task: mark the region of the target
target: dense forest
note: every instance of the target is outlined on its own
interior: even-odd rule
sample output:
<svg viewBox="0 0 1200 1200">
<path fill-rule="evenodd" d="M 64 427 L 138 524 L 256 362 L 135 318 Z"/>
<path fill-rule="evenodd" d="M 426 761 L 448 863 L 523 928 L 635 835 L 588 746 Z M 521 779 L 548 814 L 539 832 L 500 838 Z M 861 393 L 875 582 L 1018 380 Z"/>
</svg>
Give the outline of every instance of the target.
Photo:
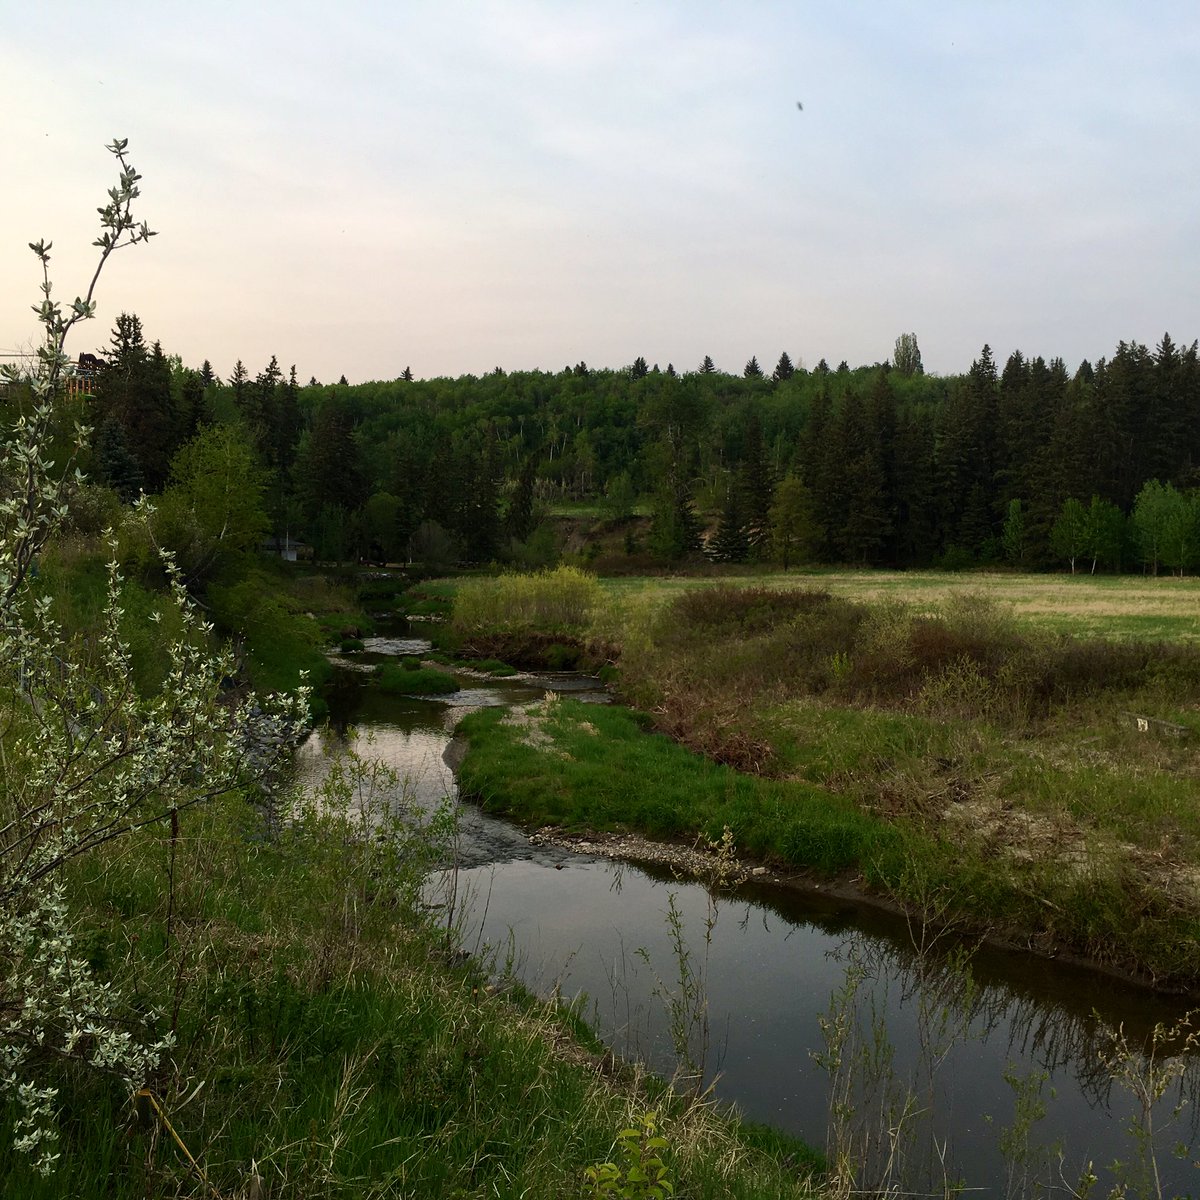
<svg viewBox="0 0 1200 1200">
<path fill-rule="evenodd" d="M 95 432 L 88 477 L 128 503 L 141 491 L 162 494 L 160 521 L 197 572 L 213 549 L 195 526 L 197 508 L 217 506 L 218 542 L 239 528 L 243 541 L 272 535 L 302 540 L 322 559 L 546 562 L 555 550 L 541 517 L 549 503 L 590 502 L 624 538 L 624 552 L 669 561 L 702 551 L 714 559 L 911 566 L 1007 563 L 1027 568 L 1185 571 L 1200 559 L 1200 367 L 1196 343 L 1180 349 L 1167 334 L 1153 350 L 1133 341 L 1070 374 L 1062 360 L 1012 354 L 1001 367 L 986 346 L 962 376 L 924 374 L 915 335 L 901 335 L 891 361 L 869 366 L 797 368 L 785 352 L 769 372 L 754 357 L 736 374 L 718 369 L 708 357 L 694 371 L 636 361 L 624 369 L 568 368 L 419 380 L 408 370 L 393 382 L 302 384 L 273 359 L 254 376 L 239 360 L 225 381 L 207 363 L 192 370 L 148 340 L 136 315 L 122 314 L 79 402 Z"/>
</svg>

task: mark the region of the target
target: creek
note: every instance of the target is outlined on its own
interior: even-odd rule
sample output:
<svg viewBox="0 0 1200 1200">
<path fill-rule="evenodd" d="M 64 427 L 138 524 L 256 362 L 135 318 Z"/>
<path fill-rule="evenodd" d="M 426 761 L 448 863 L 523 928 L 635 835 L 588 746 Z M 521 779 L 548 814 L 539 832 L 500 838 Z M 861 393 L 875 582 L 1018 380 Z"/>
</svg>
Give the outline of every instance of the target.
<svg viewBox="0 0 1200 1200">
<path fill-rule="evenodd" d="M 1084 968 L 985 946 L 973 950 L 968 982 L 946 965 L 945 945 L 918 953 L 922 934 L 894 912 L 752 880 L 714 901 L 704 886 L 654 870 L 532 842 L 520 827 L 462 804 L 456 882 L 467 951 L 493 954 L 498 975 L 507 971 L 539 994 L 577 998 L 582 1014 L 616 1052 L 670 1076 L 677 1063 L 665 999 L 680 998 L 680 948 L 707 1001 L 707 1039 L 693 1027 L 693 1058 L 703 1058 L 717 1098 L 736 1104 L 743 1114 L 825 1147 L 832 1089 L 846 1101 L 843 1143 L 865 1171 L 858 1183 L 940 1191 L 943 1174 L 994 1196 L 1032 1192 L 1032 1175 L 1050 1165 L 1051 1182 L 1074 1184 L 1089 1161 L 1097 1168 L 1100 1196 L 1112 1182 L 1103 1168 L 1119 1159 L 1136 1166 L 1143 1143 L 1129 1129 L 1146 1127 L 1140 1098 L 1101 1065 L 1106 1029 L 1124 1028 L 1139 1069 L 1153 1024 L 1178 1021 L 1187 1006 Z M 339 662 L 326 737 L 348 743 L 398 770 L 416 802 L 433 807 L 456 789 L 444 756 L 464 712 L 479 706 L 527 704 L 553 691 L 600 703 L 608 699 L 595 680 L 571 674 L 534 674 L 487 681 L 460 672 L 461 691 L 433 699 L 388 695 L 366 685 L 369 663 L 426 651 L 430 643 L 406 633 L 367 639 L 364 655 Z M 1198 1193 L 1200 1060 L 1189 1055 L 1151 1114 L 1164 1195 Z M 833 1082 L 813 1058 L 828 1050 L 821 1027 L 833 1014 L 850 1033 L 843 1059 L 857 1064 Z M 315 735 L 300 752 L 300 775 L 317 770 L 322 737 Z M 861 1139 L 885 1126 L 902 1129 L 899 1137 L 869 1144 Z M 1025 1122 L 1031 1106 L 1045 1106 L 1044 1118 Z"/>
</svg>

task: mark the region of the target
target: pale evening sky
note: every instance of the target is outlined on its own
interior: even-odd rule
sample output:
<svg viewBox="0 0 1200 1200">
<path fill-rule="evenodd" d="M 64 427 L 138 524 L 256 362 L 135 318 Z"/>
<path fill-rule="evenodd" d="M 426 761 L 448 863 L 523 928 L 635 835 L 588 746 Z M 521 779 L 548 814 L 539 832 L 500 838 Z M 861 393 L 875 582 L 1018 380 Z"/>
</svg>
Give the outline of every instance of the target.
<svg viewBox="0 0 1200 1200">
<path fill-rule="evenodd" d="M 928 370 L 962 372 L 988 341 L 1002 363 L 1012 349 L 1077 361 L 1110 354 L 1118 340 L 1200 337 L 1200 10 L 1193 1 L 1151 2 L 662 2 L 409 2 L 7 3 L 0 26 L 0 126 L 5 131 L 0 213 L 0 353 L 31 342 L 38 275 L 29 240 L 52 239 L 57 297 L 68 301 L 85 286 L 99 205 L 113 179 L 105 142 L 122 135 L 144 180 L 140 213 L 161 236 L 114 258 L 99 289 L 99 318 L 73 338 L 72 352 L 103 346 L 119 311 L 136 311 L 150 337 L 194 367 L 207 357 L 224 378 L 240 357 L 253 376 L 274 354 L 304 379 L 393 379 L 409 364 L 418 377 L 570 365 L 621 367 L 636 358 L 693 370 L 706 353 L 731 372 L 755 354 L 768 371 L 783 350 L 806 363 L 886 359 L 899 332 L 916 331 Z"/>
</svg>

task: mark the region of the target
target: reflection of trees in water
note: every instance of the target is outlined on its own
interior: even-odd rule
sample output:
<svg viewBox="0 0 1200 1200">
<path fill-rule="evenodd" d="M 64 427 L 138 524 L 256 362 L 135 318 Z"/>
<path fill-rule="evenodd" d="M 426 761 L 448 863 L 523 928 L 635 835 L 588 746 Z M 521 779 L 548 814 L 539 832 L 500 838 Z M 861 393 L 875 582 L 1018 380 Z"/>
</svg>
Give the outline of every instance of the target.
<svg viewBox="0 0 1200 1200">
<path fill-rule="evenodd" d="M 953 1009 L 952 1026 L 963 1031 L 963 1038 L 990 1042 L 1003 1037 L 1010 1061 L 1026 1063 L 1032 1070 L 1071 1076 L 1086 1102 L 1104 1111 L 1111 1111 L 1117 1084 L 1104 1060 L 1119 1029 L 1133 1051 L 1149 1055 L 1157 1026 L 1172 1027 L 1187 1014 L 1184 1006 L 1147 993 L 1145 1011 L 1110 1017 L 1073 1011 L 1031 991 L 1021 992 L 1011 980 L 996 982 L 977 979 L 974 956 L 961 954 L 961 943 L 934 944 L 923 951 L 894 938 L 856 933 L 845 938 L 834 956 L 851 970 L 894 990 L 901 1003 L 932 1011 Z M 1187 1050 L 1178 1082 L 1163 1099 L 1163 1109 L 1173 1109 L 1183 1101 L 1185 1125 L 1192 1141 L 1200 1134 L 1200 1054 Z M 1159 1052 L 1171 1049 L 1170 1041 L 1162 1041 Z"/>
<path fill-rule="evenodd" d="M 799 894 L 787 889 L 752 884 L 740 890 L 742 897 L 765 914 L 772 912 L 790 925 L 806 924 L 859 949 L 864 963 L 880 978 L 894 978 L 900 996 L 912 996 L 921 985 L 938 989 L 948 998 L 956 985 L 946 975 L 947 953 L 971 948 L 971 972 L 978 986 L 971 995 L 970 1022 L 981 1038 L 1006 1037 L 1010 1056 L 1052 1073 L 1065 1072 L 1075 1079 L 1087 1102 L 1109 1108 L 1112 1084 L 1099 1059 L 1112 1030 L 1121 1027 L 1131 1043 L 1148 1048 L 1156 1025 L 1174 1026 L 1190 1008 L 1182 999 L 1135 988 L 1079 967 L 981 946 L 951 932 L 930 935 L 902 916 L 865 905 Z M 1193 1134 L 1200 1131 L 1200 1059 L 1190 1054 L 1180 1082 L 1181 1098 L 1188 1100 Z M 922 940 L 927 942 L 925 954 L 918 950 Z"/>
</svg>

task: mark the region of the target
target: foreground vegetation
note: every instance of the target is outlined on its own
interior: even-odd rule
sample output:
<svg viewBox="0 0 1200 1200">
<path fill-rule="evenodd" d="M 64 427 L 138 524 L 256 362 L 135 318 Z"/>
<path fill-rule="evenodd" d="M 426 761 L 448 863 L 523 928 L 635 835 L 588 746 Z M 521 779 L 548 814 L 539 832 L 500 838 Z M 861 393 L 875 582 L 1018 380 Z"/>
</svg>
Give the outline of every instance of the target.
<svg viewBox="0 0 1200 1200">
<path fill-rule="evenodd" d="M 1195 810 L 1200 652 L 1192 643 L 1077 638 L 1019 619 L 972 592 L 906 605 L 895 598 L 857 601 L 821 588 L 703 586 L 653 583 L 641 594 L 623 580 L 621 605 L 608 602 L 598 580 L 588 594 L 574 575 L 564 589 L 550 575 L 462 585 L 454 623 L 478 647 L 488 646 L 487 600 L 521 587 L 548 592 L 540 611 L 555 612 L 554 637 L 574 631 L 582 647 L 617 649 L 621 693 L 650 717 L 558 706 L 540 717 L 552 752 L 520 726 L 488 713 L 470 717 L 464 728 L 473 746 L 463 767 L 463 784 L 487 802 L 534 822 L 638 828 L 654 836 L 715 838 L 729 824 L 739 847 L 783 866 L 841 876 L 915 910 L 1045 952 L 1074 954 L 1166 987 L 1200 987 L 1200 817 Z M 497 641 L 512 642 L 514 606 L 508 598 L 491 616 Z M 572 617 L 553 607 L 553 595 L 573 596 Z M 677 745 L 647 736 L 643 723 L 669 735 Z"/>
<path fill-rule="evenodd" d="M 805 1189 L 760 1148 L 762 1137 L 674 1099 L 651 1081 L 613 1072 L 597 1048 L 579 1045 L 582 1027 L 569 1015 L 495 986 L 457 953 L 453 938 L 420 916 L 419 889 L 436 837 L 391 826 L 391 839 L 370 838 L 347 798 L 367 796 L 373 822 L 394 799 L 396 782 L 373 768 L 342 763 L 316 803 L 300 807 L 275 838 L 263 838 L 263 814 L 240 797 L 193 813 L 173 840 L 168 828 L 153 829 L 93 857 L 70 879 L 78 942 L 98 977 L 126 988 L 133 1012 L 149 1013 L 176 1044 L 148 1084 L 164 1117 L 146 1102 L 138 1109 L 118 1082 L 64 1065 L 51 1074 L 62 1090 L 60 1160 L 51 1178 L 40 1178 L 6 1138 L 0 1148 L 0 1173 L 9 1194 L 25 1197 L 266 1196 L 556 1196 L 585 1194 L 583 1168 L 610 1158 L 616 1133 L 654 1107 L 669 1145 L 665 1158 L 679 1194 L 711 1197 L 802 1195 Z M 6 1126 L 16 1115 L 11 1104 L 1 1111 Z"/>
</svg>

